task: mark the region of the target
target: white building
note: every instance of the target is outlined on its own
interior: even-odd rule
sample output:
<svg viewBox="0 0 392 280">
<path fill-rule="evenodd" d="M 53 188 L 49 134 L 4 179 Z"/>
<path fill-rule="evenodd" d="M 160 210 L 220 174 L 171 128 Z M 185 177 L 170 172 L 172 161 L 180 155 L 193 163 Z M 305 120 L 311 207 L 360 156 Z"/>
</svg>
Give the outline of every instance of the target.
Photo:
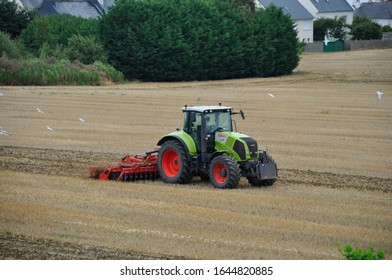
<svg viewBox="0 0 392 280">
<path fill-rule="evenodd" d="M 278 7 L 282 8 L 285 13 L 290 15 L 295 24 L 294 28 L 297 30 L 298 36 L 298 40 L 302 42 L 309 43 L 313 43 L 313 26 L 314 16 L 297 0 L 259 0 L 260 5 L 256 7 L 265 8 L 272 4 Z"/>
<path fill-rule="evenodd" d="M 342 17 L 345 21 L 346 24 L 352 24 L 354 13 L 354 8 L 345 0 L 298 0 L 316 19 L 325 18 L 337 19 Z"/>
<path fill-rule="evenodd" d="M 346 0 L 354 9 L 358 9 L 361 5 L 363 3 L 372 3 L 387 2 L 384 0 Z"/>
</svg>

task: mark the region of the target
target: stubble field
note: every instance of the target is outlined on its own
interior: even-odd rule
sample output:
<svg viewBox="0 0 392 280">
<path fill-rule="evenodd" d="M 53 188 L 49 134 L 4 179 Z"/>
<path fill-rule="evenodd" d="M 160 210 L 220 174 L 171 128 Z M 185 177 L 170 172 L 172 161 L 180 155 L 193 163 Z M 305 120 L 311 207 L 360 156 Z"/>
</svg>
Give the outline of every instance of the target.
<svg viewBox="0 0 392 280">
<path fill-rule="evenodd" d="M 0 125 L 10 136 L 0 135 L 0 259 L 341 259 L 339 248 L 350 242 L 354 247 L 384 249 L 389 260 L 392 256 L 392 51 L 388 49 L 303 55 L 299 66 L 292 75 L 283 77 L 185 83 L 133 83 L 95 87 L 0 87 Z M 214 105 L 219 102 L 245 111 L 246 119 L 236 118 L 237 129 L 258 140 L 259 148 L 267 147 L 278 164 L 280 179 L 271 187 L 251 187 L 244 178 L 236 189 L 219 190 L 195 178 L 187 185 L 171 185 L 156 180 L 133 183 L 101 182 L 88 178 L 88 166 L 113 164 L 126 153 L 135 154 L 154 149 L 160 137 L 182 126 L 182 105 Z M 376 93 L 377 89 L 385 94 L 380 100 Z"/>
</svg>

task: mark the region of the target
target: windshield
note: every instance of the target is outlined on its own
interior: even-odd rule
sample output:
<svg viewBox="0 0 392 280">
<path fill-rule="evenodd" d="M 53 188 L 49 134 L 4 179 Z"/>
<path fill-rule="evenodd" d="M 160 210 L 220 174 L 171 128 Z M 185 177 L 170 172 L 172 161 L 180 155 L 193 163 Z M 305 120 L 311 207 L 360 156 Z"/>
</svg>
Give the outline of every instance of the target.
<svg viewBox="0 0 392 280">
<path fill-rule="evenodd" d="M 211 133 L 217 130 L 218 126 L 219 127 L 221 128 L 217 131 L 232 131 L 231 116 L 230 111 L 214 111 L 216 112 L 207 113 L 206 116 L 206 131 L 207 133 Z"/>
</svg>

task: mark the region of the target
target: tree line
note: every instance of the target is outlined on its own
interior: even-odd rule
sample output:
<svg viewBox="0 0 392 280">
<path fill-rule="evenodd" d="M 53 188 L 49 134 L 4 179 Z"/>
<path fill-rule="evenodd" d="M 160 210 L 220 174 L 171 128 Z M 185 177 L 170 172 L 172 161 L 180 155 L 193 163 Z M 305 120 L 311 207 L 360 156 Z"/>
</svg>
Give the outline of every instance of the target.
<svg viewBox="0 0 392 280">
<path fill-rule="evenodd" d="M 72 83 L 70 76 L 61 72 L 71 70 L 82 71 L 82 77 L 94 77 L 93 85 L 97 83 L 97 75 L 87 75 L 86 72 L 93 70 L 100 76 L 110 77 L 114 81 L 132 80 L 155 81 L 185 81 L 242 78 L 247 77 L 266 77 L 290 74 L 298 66 L 301 49 L 292 19 L 279 8 L 272 5 L 265 9 L 256 10 L 254 0 L 118 0 L 100 19 L 87 19 L 66 15 L 41 16 L 35 11 L 30 11 L 19 7 L 14 0 L 0 0 L 0 83 L 4 83 L 6 76 L 8 83 L 18 83 L 9 79 L 16 76 L 17 67 L 26 67 L 30 69 L 39 61 L 42 71 L 51 75 L 38 80 L 44 83 L 49 80 L 53 83 L 65 83 L 62 79 L 68 76 L 68 83 Z M 326 30 L 340 36 L 339 32 L 345 32 L 339 22 L 332 27 L 330 22 L 326 24 L 318 19 L 315 23 L 315 40 L 322 36 L 322 41 Z M 24 84 L 29 83 L 25 76 Z M 28 73 L 28 69 L 23 72 Z"/>
<path fill-rule="evenodd" d="M 334 38 L 345 39 L 349 38 L 353 40 L 361 40 L 382 39 L 382 32 L 391 32 L 392 28 L 388 25 L 384 26 L 381 26 L 375 22 L 365 16 L 355 16 L 351 25 L 345 23 L 345 21 L 343 17 L 336 19 L 324 18 L 318 19 L 314 21 L 314 41 L 320 41 L 324 40 L 324 36 L 327 35 Z"/>
<path fill-rule="evenodd" d="M 271 6 L 265 10 L 240 9 L 229 1 L 210 0 L 167 0 L 163 1 L 157 0 L 142 1 L 134 0 L 120 0 L 100 19 L 100 34 L 102 42 L 114 66 L 125 74 L 127 78 L 151 81 L 181 81 L 275 76 L 289 74 L 298 64 L 299 59 L 297 35 L 293 28 L 293 22 L 289 16 L 285 15 L 281 9 Z"/>
</svg>

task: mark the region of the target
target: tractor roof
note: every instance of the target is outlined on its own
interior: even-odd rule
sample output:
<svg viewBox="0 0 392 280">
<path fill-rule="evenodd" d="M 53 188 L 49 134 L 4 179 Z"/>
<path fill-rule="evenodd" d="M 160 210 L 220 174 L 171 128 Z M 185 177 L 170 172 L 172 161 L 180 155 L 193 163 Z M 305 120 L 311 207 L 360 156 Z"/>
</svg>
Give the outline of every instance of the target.
<svg viewBox="0 0 392 280">
<path fill-rule="evenodd" d="M 189 106 L 191 107 L 186 106 L 184 107 L 182 107 L 182 111 L 191 111 L 200 112 L 202 113 L 206 111 L 231 111 L 232 109 L 232 107 L 220 106 Z"/>
</svg>

